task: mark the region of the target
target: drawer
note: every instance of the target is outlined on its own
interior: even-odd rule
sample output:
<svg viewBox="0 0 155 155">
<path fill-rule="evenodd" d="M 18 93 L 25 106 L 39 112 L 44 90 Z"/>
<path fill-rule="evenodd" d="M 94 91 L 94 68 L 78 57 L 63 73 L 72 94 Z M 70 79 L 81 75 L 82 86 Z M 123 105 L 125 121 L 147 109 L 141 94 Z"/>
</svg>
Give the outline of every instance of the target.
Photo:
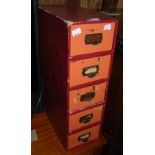
<svg viewBox="0 0 155 155">
<path fill-rule="evenodd" d="M 98 138 L 99 137 L 100 125 L 96 125 L 96 126 L 90 128 L 76 133 L 69 136 L 68 139 L 68 149 L 71 149 L 75 147 L 89 142 Z"/>
<path fill-rule="evenodd" d="M 87 110 L 85 110 L 81 112 L 76 113 L 69 116 L 69 133 L 70 133 L 75 130 L 80 128 L 85 127 L 91 124 L 91 123 L 95 123 L 99 121 L 101 121 L 102 114 L 103 110 L 103 105 L 99 105 L 101 106 L 97 106 Z"/>
<path fill-rule="evenodd" d="M 90 106 L 99 102 L 104 102 L 104 99 L 106 87 L 106 82 L 98 84 L 97 84 L 90 86 L 79 89 L 76 89 L 69 92 L 69 111 L 73 111 L 81 108 L 81 109 L 86 107 L 89 106 Z"/>
<path fill-rule="evenodd" d="M 106 56 L 95 57 L 87 59 L 80 60 L 74 61 L 70 61 L 69 68 L 69 85 L 72 86 L 78 85 L 90 82 L 97 80 L 104 79 L 104 78 L 108 78 L 109 70 L 110 65 L 111 55 L 104 55 Z"/>
<path fill-rule="evenodd" d="M 114 22 L 111 22 L 107 23 L 100 23 L 88 24 L 74 25 L 71 26 L 70 41 L 70 56 L 74 56 L 79 55 L 92 53 L 96 52 L 112 50 L 112 47 L 114 35 L 115 24 Z"/>
</svg>

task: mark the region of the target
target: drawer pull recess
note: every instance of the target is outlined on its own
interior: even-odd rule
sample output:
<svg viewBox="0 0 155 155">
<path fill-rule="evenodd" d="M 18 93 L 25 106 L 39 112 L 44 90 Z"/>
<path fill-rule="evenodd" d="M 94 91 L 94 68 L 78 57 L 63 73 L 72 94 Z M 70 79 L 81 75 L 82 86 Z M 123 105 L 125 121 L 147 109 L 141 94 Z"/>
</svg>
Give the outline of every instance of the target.
<svg viewBox="0 0 155 155">
<path fill-rule="evenodd" d="M 91 136 L 91 133 L 87 133 L 87 134 L 82 135 L 78 137 L 78 141 L 87 142 Z"/>
<path fill-rule="evenodd" d="M 89 67 L 83 68 L 82 72 L 83 76 L 87 76 L 87 77 L 91 78 L 95 77 L 99 70 L 99 66 L 97 65 L 93 66 L 91 66 Z"/>
<path fill-rule="evenodd" d="M 94 92 L 91 92 L 81 95 L 80 100 L 81 102 L 86 101 L 90 101 L 95 97 L 96 93 Z"/>
<path fill-rule="evenodd" d="M 86 123 L 90 122 L 93 117 L 93 114 L 89 114 L 81 117 L 80 118 L 79 122 L 82 123 Z"/>
<path fill-rule="evenodd" d="M 102 34 L 103 33 L 97 33 L 95 34 L 87 34 L 85 37 L 85 44 L 87 45 L 91 44 L 92 45 L 96 45 L 102 42 L 102 37 L 103 39 Z"/>
</svg>

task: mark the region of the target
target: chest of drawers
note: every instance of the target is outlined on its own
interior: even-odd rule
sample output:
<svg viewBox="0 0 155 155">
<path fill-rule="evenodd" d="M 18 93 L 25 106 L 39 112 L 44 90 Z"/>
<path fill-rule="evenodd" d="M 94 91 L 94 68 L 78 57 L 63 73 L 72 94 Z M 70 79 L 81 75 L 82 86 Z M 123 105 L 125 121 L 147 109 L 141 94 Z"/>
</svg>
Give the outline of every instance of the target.
<svg viewBox="0 0 155 155">
<path fill-rule="evenodd" d="M 115 47 L 116 38 L 118 23 L 118 21 L 107 16 L 89 10 L 61 5 L 51 6 L 43 6 L 39 8 L 40 37 L 41 63 L 41 68 L 43 77 L 44 93 L 43 95 L 45 104 L 45 110 L 59 138 L 66 150 L 69 150 L 76 147 L 95 140 L 95 139 L 99 138 L 100 133 L 101 123 L 104 117 L 104 113 L 106 101 L 107 90 Z"/>
</svg>

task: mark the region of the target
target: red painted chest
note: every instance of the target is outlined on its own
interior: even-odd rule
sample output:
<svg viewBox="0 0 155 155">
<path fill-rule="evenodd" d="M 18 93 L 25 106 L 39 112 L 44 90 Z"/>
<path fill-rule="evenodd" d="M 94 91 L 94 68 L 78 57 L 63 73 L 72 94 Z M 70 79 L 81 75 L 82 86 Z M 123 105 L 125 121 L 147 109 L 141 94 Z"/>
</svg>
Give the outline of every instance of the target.
<svg viewBox="0 0 155 155">
<path fill-rule="evenodd" d="M 85 9 L 61 5 L 57 5 L 55 6 L 42 6 L 39 10 L 40 34 L 41 64 L 42 73 L 43 77 L 45 109 L 48 116 L 55 129 L 56 132 L 65 149 L 69 150 L 80 145 L 87 143 L 99 138 L 101 123 L 103 119 L 108 85 L 114 52 L 118 23 L 118 21 L 102 14 Z"/>
</svg>

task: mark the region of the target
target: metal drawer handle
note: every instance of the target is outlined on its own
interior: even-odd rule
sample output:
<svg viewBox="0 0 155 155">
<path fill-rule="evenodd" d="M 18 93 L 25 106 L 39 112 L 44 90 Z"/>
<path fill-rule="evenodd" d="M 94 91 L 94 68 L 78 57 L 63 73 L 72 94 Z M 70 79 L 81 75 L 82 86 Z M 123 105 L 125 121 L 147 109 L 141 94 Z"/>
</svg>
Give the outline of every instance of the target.
<svg viewBox="0 0 155 155">
<path fill-rule="evenodd" d="M 96 93 L 94 92 L 88 92 L 88 93 L 81 95 L 80 100 L 81 102 L 86 101 L 90 101 L 95 97 Z"/>
<path fill-rule="evenodd" d="M 83 124 L 90 122 L 93 117 L 93 114 L 89 114 L 81 117 L 80 118 L 79 122 L 81 123 L 85 123 Z"/>
<path fill-rule="evenodd" d="M 92 45 L 96 45 L 102 42 L 102 37 L 103 39 L 102 34 L 103 33 L 97 33 L 95 34 L 87 34 L 85 37 L 85 43 L 86 45 L 91 44 Z"/>
<path fill-rule="evenodd" d="M 93 66 L 88 67 L 84 68 L 83 67 L 82 74 L 83 76 L 87 76 L 87 77 L 91 78 L 95 77 L 99 70 L 99 65 L 95 65 Z"/>
<path fill-rule="evenodd" d="M 78 141 L 87 142 L 91 136 L 91 135 L 90 131 L 89 133 L 82 135 L 78 137 Z"/>
</svg>

